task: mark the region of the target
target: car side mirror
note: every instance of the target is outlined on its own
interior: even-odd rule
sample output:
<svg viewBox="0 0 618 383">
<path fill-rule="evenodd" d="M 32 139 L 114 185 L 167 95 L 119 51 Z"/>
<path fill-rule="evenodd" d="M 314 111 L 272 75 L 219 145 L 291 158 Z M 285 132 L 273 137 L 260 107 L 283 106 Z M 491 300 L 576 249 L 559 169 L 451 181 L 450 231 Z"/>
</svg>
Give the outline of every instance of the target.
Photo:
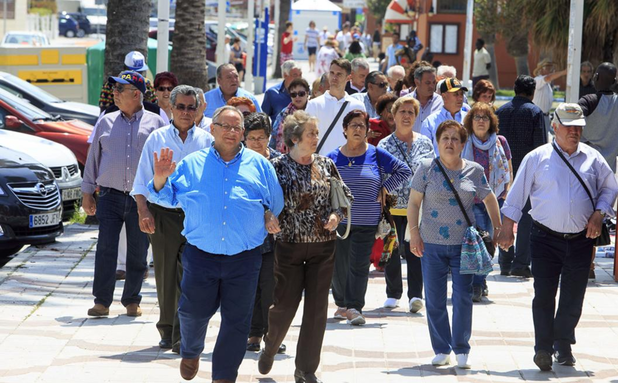
<svg viewBox="0 0 618 383">
<path fill-rule="evenodd" d="M 5 117 L 5 127 L 11 129 L 16 129 L 20 128 L 23 124 L 23 122 L 16 117 L 11 115 L 9 115 Z"/>
</svg>

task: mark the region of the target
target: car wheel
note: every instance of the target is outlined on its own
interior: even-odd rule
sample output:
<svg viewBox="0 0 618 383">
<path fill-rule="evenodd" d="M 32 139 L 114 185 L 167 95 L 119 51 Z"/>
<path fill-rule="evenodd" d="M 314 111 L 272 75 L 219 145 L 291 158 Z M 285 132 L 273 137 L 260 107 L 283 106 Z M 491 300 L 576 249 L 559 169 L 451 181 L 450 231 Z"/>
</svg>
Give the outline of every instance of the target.
<svg viewBox="0 0 618 383">
<path fill-rule="evenodd" d="M 75 33 L 74 31 L 69 29 L 65 32 L 65 36 L 68 38 L 72 38 L 75 37 Z"/>
<path fill-rule="evenodd" d="M 77 33 L 77 37 L 82 38 L 85 36 L 85 31 L 82 29 L 80 29 Z"/>
<path fill-rule="evenodd" d="M 20 250 L 22 249 L 23 245 L 19 245 L 17 246 L 5 248 L 0 248 L 0 258 L 5 258 L 15 254 L 16 253 Z"/>
</svg>

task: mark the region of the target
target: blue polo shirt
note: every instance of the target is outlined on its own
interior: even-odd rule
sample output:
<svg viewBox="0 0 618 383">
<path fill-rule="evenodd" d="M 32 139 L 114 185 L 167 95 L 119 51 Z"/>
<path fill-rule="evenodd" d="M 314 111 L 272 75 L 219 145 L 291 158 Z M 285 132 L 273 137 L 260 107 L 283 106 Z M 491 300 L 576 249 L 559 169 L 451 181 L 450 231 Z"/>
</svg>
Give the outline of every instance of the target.
<svg viewBox="0 0 618 383">
<path fill-rule="evenodd" d="M 262 111 L 270 117 L 272 122 L 274 122 L 280 112 L 292 102 L 291 98 L 282 81 L 281 83 L 274 86 L 268 89 L 265 93 L 264 98 L 262 104 Z"/>
<path fill-rule="evenodd" d="M 204 94 L 204 97 L 207 104 L 207 107 L 204 113 L 205 116 L 211 118 L 213 117 L 215 111 L 219 108 L 227 104 L 219 87 L 209 91 Z M 239 87 L 234 97 L 245 97 L 250 99 L 254 103 L 257 112 L 261 112 L 262 110 L 257 100 L 253 94 Z"/>
</svg>

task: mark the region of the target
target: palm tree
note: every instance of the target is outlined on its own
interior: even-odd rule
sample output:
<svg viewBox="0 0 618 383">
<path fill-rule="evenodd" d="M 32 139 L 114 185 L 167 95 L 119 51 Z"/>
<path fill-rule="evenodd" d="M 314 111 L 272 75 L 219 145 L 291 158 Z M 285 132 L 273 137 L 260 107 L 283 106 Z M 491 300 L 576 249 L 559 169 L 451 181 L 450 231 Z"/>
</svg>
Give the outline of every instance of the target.
<svg viewBox="0 0 618 383">
<path fill-rule="evenodd" d="M 206 63 L 206 36 L 204 20 L 205 18 L 205 0 L 177 0 L 176 4 L 175 29 L 173 39 L 173 48 L 171 54 L 170 70 L 178 77 L 180 84 L 189 84 L 203 89 L 207 89 L 208 83 L 208 73 Z"/>
<path fill-rule="evenodd" d="M 105 61 L 104 68 L 105 78 L 111 75 L 116 75 L 124 69 L 124 60 L 125 56 L 128 52 L 137 50 L 142 53 L 147 59 L 147 43 L 149 27 L 149 18 L 151 5 L 150 0 L 109 0 L 107 6 L 107 20 L 105 50 Z"/>
<path fill-rule="evenodd" d="M 616 62 L 618 58 L 618 23 L 615 22 L 618 17 L 618 3 L 614 0 L 596 0 L 591 5 L 590 10 L 585 20 L 583 52 L 583 56 L 596 63 L 605 62 Z"/>
<path fill-rule="evenodd" d="M 529 45 L 528 40 L 530 21 L 526 17 L 522 17 L 525 10 L 525 0 L 508 0 L 501 3 L 500 9 L 501 9 L 499 18 L 500 32 L 506 43 L 506 48 L 509 55 L 515 59 L 517 71 L 517 75 L 530 75 L 530 70 L 528 64 Z"/>
<path fill-rule="evenodd" d="M 277 57 L 275 57 L 273 63 L 274 67 L 273 76 L 275 78 L 281 78 L 282 76 L 281 69 L 279 64 L 280 60 L 281 46 L 281 37 L 286 30 L 285 24 L 289 19 L 290 12 L 291 8 L 291 0 L 274 0 L 276 1 L 280 1 L 280 8 L 277 33 L 275 35 L 275 43 L 277 47 Z"/>
<path fill-rule="evenodd" d="M 499 87 L 497 72 L 497 63 L 495 55 L 495 49 L 494 45 L 496 40 L 496 35 L 500 30 L 500 26 L 498 21 L 497 4 L 495 0 L 475 0 L 474 11 L 474 16 L 477 30 L 485 42 L 485 46 L 492 60 L 492 64 L 489 71 L 490 79 L 493 84 L 497 89 Z"/>
</svg>

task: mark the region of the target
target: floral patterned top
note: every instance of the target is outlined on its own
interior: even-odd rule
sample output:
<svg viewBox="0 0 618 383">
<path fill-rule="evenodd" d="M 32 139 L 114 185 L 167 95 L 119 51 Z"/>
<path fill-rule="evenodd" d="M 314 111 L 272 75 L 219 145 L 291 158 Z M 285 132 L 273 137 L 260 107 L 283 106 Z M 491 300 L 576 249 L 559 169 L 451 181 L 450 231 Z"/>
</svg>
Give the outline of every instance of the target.
<svg viewBox="0 0 618 383">
<path fill-rule="evenodd" d="M 326 242 L 336 240 L 336 232 L 327 230 L 323 227 L 327 223 L 331 213 L 336 213 L 342 222 L 346 212 L 333 210 L 331 206 L 330 189 L 330 176 L 341 180 L 341 177 L 333 161 L 329 158 L 314 154 L 314 161 L 308 165 L 302 165 L 293 160 L 288 153 L 271 160 L 274 167 L 284 194 L 284 209 L 278 217 L 281 231 L 275 236 L 276 240 L 293 243 Z M 344 190 L 349 200 L 354 200 L 351 191 L 344 185 Z"/>
<path fill-rule="evenodd" d="M 410 167 L 412 174 L 407 182 L 402 183 L 399 188 L 391 193 L 397 196 L 397 202 L 393 209 L 407 209 L 408 202 L 410 191 L 412 178 L 421 163 L 422 160 L 435 158 L 432 141 L 425 136 L 419 134 L 409 147 L 407 142 L 402 141 L 393 133 L 388 136 L 379 142 L 378 147 L 387 151 L 396 158 L 405 163 Z M 405 213 L 399 214 L 392 212 L 395 215 L 405 215 Z"/>
</svg>

